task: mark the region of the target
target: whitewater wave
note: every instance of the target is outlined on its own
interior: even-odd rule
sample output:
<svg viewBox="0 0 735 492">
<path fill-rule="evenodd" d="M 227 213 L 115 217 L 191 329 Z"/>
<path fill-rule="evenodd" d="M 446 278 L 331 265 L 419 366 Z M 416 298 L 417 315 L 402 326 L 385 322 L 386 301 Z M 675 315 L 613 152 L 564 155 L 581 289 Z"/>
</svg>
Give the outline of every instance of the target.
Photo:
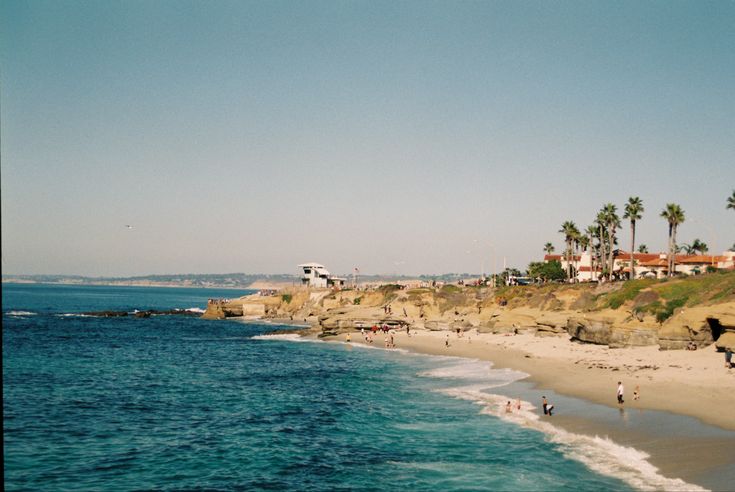
<svg viewBox="0 0 735 492">
<path fill-rule="evenodd" d="M 439 390 L 447 395 L 457 398 L 472 401 L 483 407 L 480 413 L 494 416 L 508 422 L 544 433 L 548 441 L 557 444 L 565 457 L 580 462 L 590 469 L 601 474 L 620 479 L 639 490 L 693 491 L 706 491 L 702 487 L 677 479 L 668 478 L 662 475 L 657 468 L 648 461 L 649 455 L 642 451 L 618 444 L 606 437 L 592 436 L 570 432 L 556 427 L 547 420 L 541 420 L 534 405 L 529 402 L 523 401 L 519 410 L 516 406 L 516 400 L 504 395 L 485 393 L 481 385 L 469 385 Z M 507 401 L 511 402 L 512 412 L 506 412 Z"/>
<path fill-rule="evenodd" d="M 256 335 L 251 337 L 251 339 L 256 340 L 276 340 L 298 342 L 310 342 L 314 341 L 303 337 L 298 334 L 266 334 L 264 335 Z"/>
<path fill-rule="evenodd" d="M 19 311 L 9 311 L 5 313 L 8 316 L 19 317 L 36 315 L 38 313 L 27 311 L 17 310 Z"/>
<path fill-rule="evenodd" d="M 55 316 L 60 317 L 77 317 L 81 318 L 94 317 L 101 317 L 99 316 L 91 315 L 87 314 L 75 313 L 64 313 L 60 314 L 56 314 Z"/>
<path fill-rule="evenodd" d="M 185 309 L 185 311 L 190 312 L 201 313 L 205 313 L 206 311 L 207 310 L 197 307 L 193 307 Z"/>
</svg>

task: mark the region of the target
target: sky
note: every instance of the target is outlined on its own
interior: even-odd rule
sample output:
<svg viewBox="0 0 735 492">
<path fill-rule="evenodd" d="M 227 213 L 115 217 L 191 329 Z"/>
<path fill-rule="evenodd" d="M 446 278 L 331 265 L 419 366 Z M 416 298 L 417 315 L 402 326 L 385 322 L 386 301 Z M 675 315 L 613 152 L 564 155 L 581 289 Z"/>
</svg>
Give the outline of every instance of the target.
<svg viewBox="0 0 735 492">
<path fill-rule="evenodd" d="M 659 215 L 667 203 L 679 203 L 687 215 L 677 234 L 681 243 L 700 238 L 718 253 L 735 244 L 735 212 L 724 207 L 735 186 L 735 1 L 256 1 L 4 1 L 0 2 L 0 135 L 3 274 L 68 274 L 114 276 L 177 273 L 298 273 L 298 263 L 318 261 L 335 273 L 406 274 L 499 271 L 504 264 L 522 269 L 542 256 L 546 241 L 563 249 L 562 222 L 570 220 L 585 229 L 606 202 L 622 207 L 629 196 L 640 196 L 646 208 L 635 237 L 653 252 L 666 249 L 668 225 Z M 619 242 L 627 249 L 631 236 L 624 220 Z"/>
</svg>

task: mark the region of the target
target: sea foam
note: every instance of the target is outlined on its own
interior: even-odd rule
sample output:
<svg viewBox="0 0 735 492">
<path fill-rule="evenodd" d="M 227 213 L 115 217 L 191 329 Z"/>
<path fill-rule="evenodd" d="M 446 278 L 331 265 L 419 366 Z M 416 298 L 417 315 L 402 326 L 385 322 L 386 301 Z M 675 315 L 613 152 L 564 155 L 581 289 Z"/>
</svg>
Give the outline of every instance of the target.
<svg viewBox="0 0 735 492">
<path fill-rule="evenodd" d="M 298 342 L 309 342 L 314 341 L 305 338 L 298 334 L 272 334 L 256 335 L 251 337 L 251 339 L 256 340 L 276 340 Z"/>
<path fill-rule="evenodd" d="M 17 311 L 9 311 L 5 313 L 8 316 L 20 317 L 25 316 L 30 316 L 38 314 L 34 312 L 26 311 L 19 310 Z"/>
</svg>

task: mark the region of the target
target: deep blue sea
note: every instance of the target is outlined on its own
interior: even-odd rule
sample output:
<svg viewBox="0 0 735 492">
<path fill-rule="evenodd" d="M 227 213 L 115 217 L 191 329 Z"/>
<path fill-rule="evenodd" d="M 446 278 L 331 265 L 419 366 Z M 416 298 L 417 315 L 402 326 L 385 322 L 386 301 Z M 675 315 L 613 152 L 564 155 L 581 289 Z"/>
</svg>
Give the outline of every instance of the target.
<svg viewBox="0 0 735 492">
<path fill-rule="evenodd" d="M 231 290 L 3 284 L 2 288 L 4 449 L 5 486 L 7 490 L 131 490 L 135 489 L 300 490 L 631 490 L 647 486 L 670 489 L 682 485 L 625 462 L 612 442 L 597 443 L 554 430 L 524 401 L 524 412 L 504 416 L 502 386 L 523 375 L 491 369 L 490 363 L 357 347 L 350 344 L 298 341 L 292 336 L 267 336 L 282 326 L 170 316 L 105 318 L 79 316 L 83 311 L 204 308 L 209 297 L 236 297 L 247 293 Z"/>
</svg>

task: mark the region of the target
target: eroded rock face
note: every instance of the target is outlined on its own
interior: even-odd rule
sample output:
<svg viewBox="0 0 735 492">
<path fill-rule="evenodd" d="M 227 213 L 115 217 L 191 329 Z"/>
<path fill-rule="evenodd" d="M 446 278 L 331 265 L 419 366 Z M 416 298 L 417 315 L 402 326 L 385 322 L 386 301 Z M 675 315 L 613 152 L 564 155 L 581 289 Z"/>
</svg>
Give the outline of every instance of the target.
<svg viewBox="0 0 735 492">
<path fill-rule="evenodd" d="M 675 321 L 667 325 L 662 326 L 659 332 L 659 345 L 662 350 L 669 350 L 686 349 L 689 343 L 693 342 L 699 347 L 710 345 L 713 341 L 712 333 L 707 323 L 697 326 L 693 330 L 690 326 L 678 323 L 676 319 Z"/>
<path fill-rule="evenodd" d="M 450 330 L 450 323 L 440 320 L 429 320 L 424 323 L 425 329 L 432 331 L 443 331 Z"/>
<path fill-rule="evenodd" d="M 659 331 L 659 344 L 662 350 L 681 349 L 686 349 L 689 343 L 693 342 L 699 347 L 707 346 L 720 339 L 728 333 L 735 333 L 735 307 L 731 302 L 715 307 L 707 306 L 685 309 L 678 313 L 664 324 Z M 717 344 L 718 349 L 725 345 Z M 723 343 L 728 343 L 728 336 Z"/>
<path fill-rule="evenodd" d="M 620 348 L 638 346 L 643 346 L 656 345 L 659 341 L 659 337 L 655 328 L 641 328 L 613 327 L 611 330 L 610 342 L 608 344 L 610 348 Z"/>
<path fill-rule="evenodd" d="M 568 319 L 567 332 L 571 335 L 572 339 L 588 343 L 607 345 L 611 348 L 619 348 L 635 346 L 648 346 L 658 344 L 658 335 L 655 327 L 640 326 L 625 324 L 615 325 L 613 320 L 602 317 L 594 318 L 586 317 L 582 318 L 575 317 Z"/>
<path fill-rule="evenodd" d="M 612 331 L 610 322 L 605 320 L 573 317 L 567 321 L 567 331 L 573 340 L 603 345 L 607 345 L 610 343 Z"/>
</svg>

